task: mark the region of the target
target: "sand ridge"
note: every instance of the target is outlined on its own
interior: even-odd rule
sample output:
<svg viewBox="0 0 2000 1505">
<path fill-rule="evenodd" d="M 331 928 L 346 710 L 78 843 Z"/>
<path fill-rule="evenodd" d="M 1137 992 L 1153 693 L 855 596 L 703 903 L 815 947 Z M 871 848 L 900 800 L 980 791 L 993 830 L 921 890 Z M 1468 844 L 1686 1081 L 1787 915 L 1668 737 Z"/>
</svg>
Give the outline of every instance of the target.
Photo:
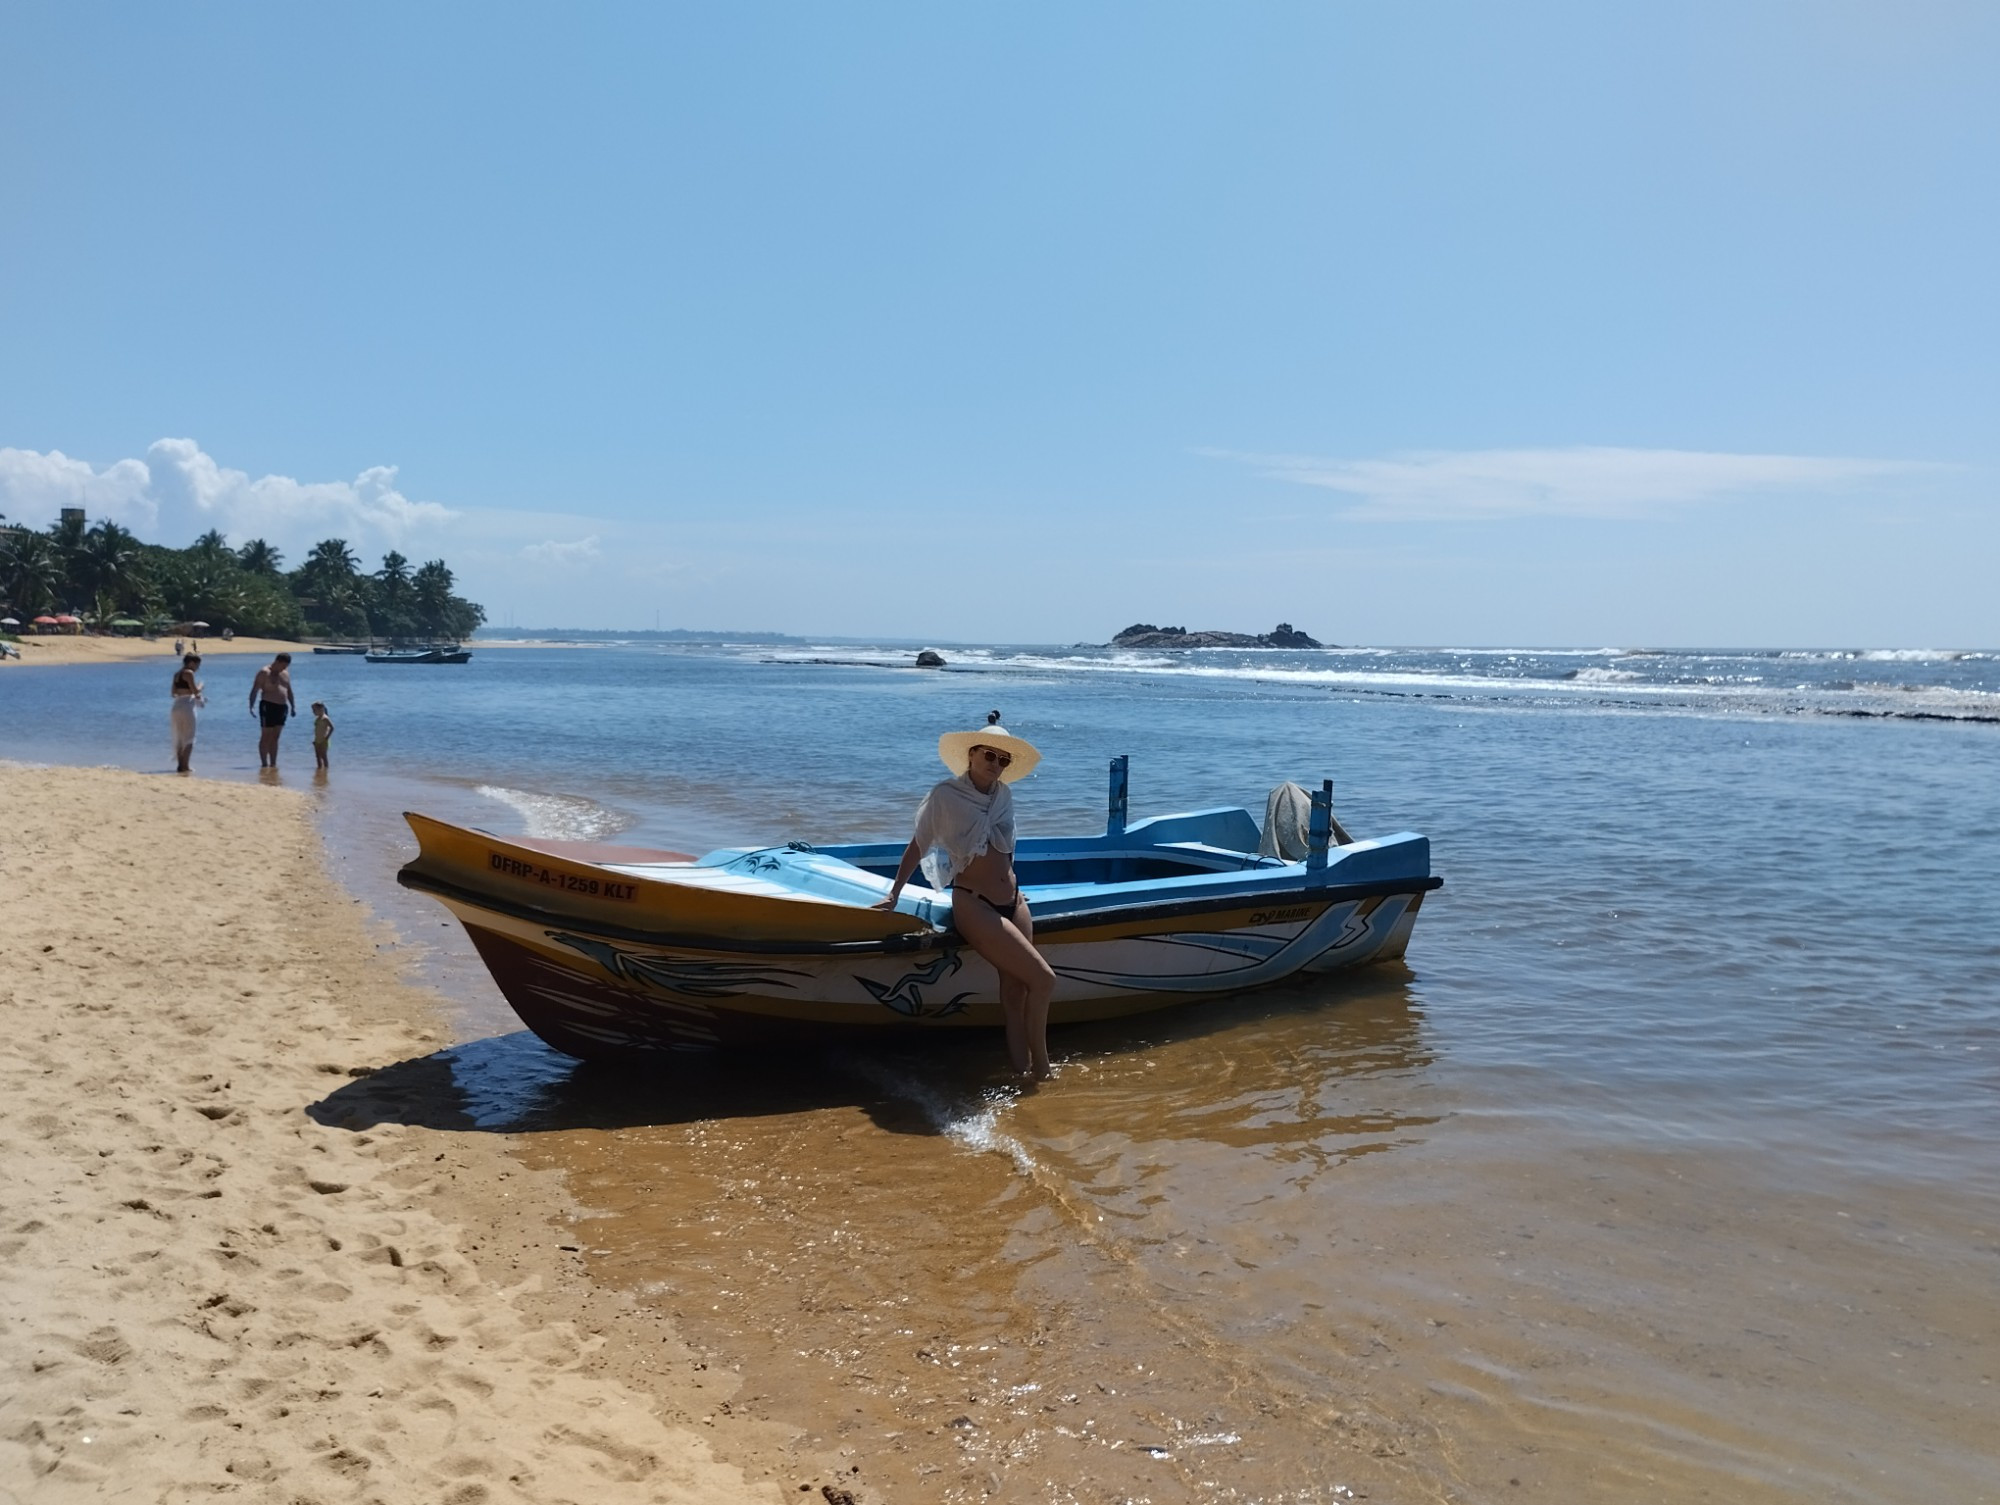
<svg viewBox="0 0 2000 1505">
<path fill-rule="evenodd" d="M 522 1170 L 497 1138 L 384 1122 L 357 1128 L 311 1108 L 376 1068 L 433 1050 L 428 1000 L 373 953 L 359 909 L 325 876 L 302 799 L 285 790 L 118 772 L 0 765 L 10 833 L 0 839 L 0 1019 L 0 1434 L 0 1502 L 91 1499 L 295 1501 L 767 1501 L 786 1496 L 713 1455 L 727 1435 L 662 1421 L 714 1409 L 683 1380 L 639 1391 L 615 1382 L 595 1360 L 603 1340 L 548 1316 L 538 1285 L 564 1255 L 534 1248 L 469 1258 L 463 1212 L 492 1199 L 551 1204 L 553 1180 Z"/>
</svg>

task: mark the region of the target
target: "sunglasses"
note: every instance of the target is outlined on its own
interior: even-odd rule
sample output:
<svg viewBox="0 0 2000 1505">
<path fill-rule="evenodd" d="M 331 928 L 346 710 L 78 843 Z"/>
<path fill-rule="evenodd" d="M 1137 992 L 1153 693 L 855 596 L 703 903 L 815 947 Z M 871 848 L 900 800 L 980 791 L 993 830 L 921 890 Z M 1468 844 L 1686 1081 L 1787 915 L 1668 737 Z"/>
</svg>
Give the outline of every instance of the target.
<svg viewBox="0 0 2000 1505">
<path fill-rule="evenodd" d="M 988 748 L 977 749 L 989 763 L 993 763 L 1003 770 L 1009 767 L 1012 761 L 1011 755 Z"/>
</svg>

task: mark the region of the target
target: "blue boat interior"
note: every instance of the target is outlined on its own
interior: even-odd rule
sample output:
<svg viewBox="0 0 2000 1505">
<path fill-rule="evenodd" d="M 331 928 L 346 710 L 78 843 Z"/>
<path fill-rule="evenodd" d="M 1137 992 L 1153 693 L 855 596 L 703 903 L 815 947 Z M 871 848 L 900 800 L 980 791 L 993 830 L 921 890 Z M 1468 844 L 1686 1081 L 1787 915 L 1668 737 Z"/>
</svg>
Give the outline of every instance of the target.
<svg viewBox="0 0 2000 1505">
<path fill-rule="evenodd" d="M 1412 887 L 1429 887 L 1429 841 L 1424 835 L 1407 833 L 1335 846 L 1326 835 L 1331 822 L 1316 802 L 1312 853 L 1302 862 L 1258 855 L 1260 828 L 1245 809 L 1223 807 L 1124 823 L 1122 758 L 1113 763 L 1112 814 L 1102 835 L 1022 839 L 1013 866 L 1034 912 L 1041 917 L 1191 900 L 1279 894 L 1408 881 Z M 865 906 L 885 898 L 906 843 L 879 842 L 816 847 L 795 843 L 780 848 L 722 849 L 701 857 L 699 867 L 728 869 L 821 900 Z M 922 886 L 921 874 L 904 890 L 897 908 L 941 927 L 950 923 L 951 897 Z"/>
</svg>

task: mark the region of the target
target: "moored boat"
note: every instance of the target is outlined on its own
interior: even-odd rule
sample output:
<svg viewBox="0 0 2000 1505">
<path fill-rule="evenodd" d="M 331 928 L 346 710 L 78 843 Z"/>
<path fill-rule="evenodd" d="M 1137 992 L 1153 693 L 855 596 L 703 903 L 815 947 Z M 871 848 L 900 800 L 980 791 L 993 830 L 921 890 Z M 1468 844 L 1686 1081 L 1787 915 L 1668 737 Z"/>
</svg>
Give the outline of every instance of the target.
<svg viewBox="0 0 2000 1505">
<path fill-rule="evenodd" d="M 461 922 L 509 1003 L 532 1030 L 556 1049 L 584 1058 L 633 1060 L 680 1048 L 794 1043 L 892 1028 L 1001 1026 L 997 974 L 951 928 L 951 896 L 911 885 L 893 912 L 871 907 L 887 895 L 903 842 L 717 850 L 704 856 L 494 835 L 407 812 L 421 849 L 398 882 L 439 899 Z M 1020 840 L 1013 865 L 1034 913 L 1036 941 L 1056 973 L 1051 1023 L 1101 1019 L 1234 994 L 1294 977 L 1403 956 L 1424 895 L 1442 884 L 1430 871 L 1428 838 L 1411 832 L 1335 845 L 1329 785 L 1313 795 L 1310 849 L 1301 861 L 1259 855 L 1259 827 L 1245 809 L 1212 809 L 1125 823 L 1125 759 L 1113 761 L 1111 815 L 1101 835 Z"/>
<path fill-rule="evenodd" d="M 469 661 L 472 652 L 454 646 L 449 648 L 436 647 L 417 650 L 391 650 L 366 653 L 366 661 L 372 664 L 462 664 Z"/>
</svg>

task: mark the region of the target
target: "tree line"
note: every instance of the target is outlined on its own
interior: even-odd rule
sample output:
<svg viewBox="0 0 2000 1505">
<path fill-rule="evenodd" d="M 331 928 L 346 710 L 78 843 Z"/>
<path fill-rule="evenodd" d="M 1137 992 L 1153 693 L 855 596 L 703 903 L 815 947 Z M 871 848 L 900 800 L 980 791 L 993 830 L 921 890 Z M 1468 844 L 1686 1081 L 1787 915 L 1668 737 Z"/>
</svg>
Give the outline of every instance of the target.
<svg viewBox="0 0 2000 1505">
<path fill-rule="evenodd" d="M 441 558 L 415 566 L 394 550 L 382 556 L 380 568 L 368 574 L 346 540 L 330 538 L 313 545 L 302 564 L 287 572 L 281 551 L 259 538 L 232 549 L 223 534 L 212 529 L 183 550 L 145 543 L 111 520 L 89 526 L 72 514 L 43 531 L 12 529 L 0 534 L 0 593 L 18 619 L 67 612 L 106 629 L 120 620 L 148 625 L 204 621 L 210 631 L 297 639 L 308 636 L 404 639 L 467 638 L 485 619 L 484 608 L 454 593 L 454 574 Z"/>
</svg>

